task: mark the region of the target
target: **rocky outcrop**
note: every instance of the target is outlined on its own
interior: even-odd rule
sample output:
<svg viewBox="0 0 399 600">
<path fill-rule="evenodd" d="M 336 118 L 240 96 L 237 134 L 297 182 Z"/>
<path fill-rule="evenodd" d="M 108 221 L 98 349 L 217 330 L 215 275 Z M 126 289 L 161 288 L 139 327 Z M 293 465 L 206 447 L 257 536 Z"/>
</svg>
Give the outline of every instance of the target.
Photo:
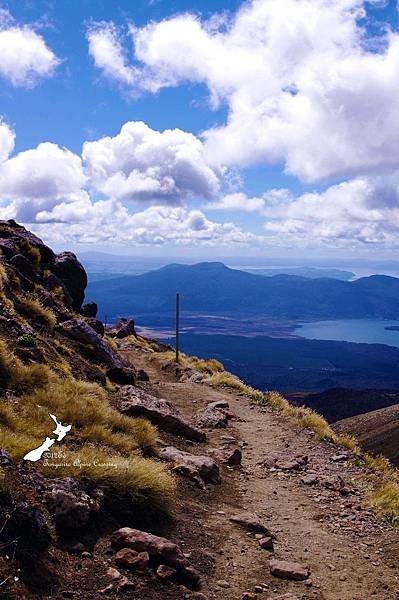
<svg viewBox="0 0 399 600">
<path fill-rule="evenodd" d="M 87 324 L 102 337 L 103 337 L 105 333 L 105 329 L 103 323 L 99 320 L 93 317 L 91 317 L 86 319 Z"/>
<path fill-rule="evenodd" d="M 83 267 L 72 252 L 63 252 L 55 257 L 53 269 L 54 274 L 59 277 L 66 287 L 72 299 L 72 306 L 75 310 L 79 310 L 81 308 L 84 298 L 87 285 L 87 276 Z"/>
<path fill-rule="evenodd" d="M 86 317 L 91 318 L 96 318 L 97 316 L 98 310 L 98 306 L 96 302 L 92 301 L 88 303 L 87 303 L 82 306 L 80 310 L 80 314 Z"/>
<path fill-rule="evenodd" d="M 111 331 L 112 335 L 119 339 L 122 339 L 131 335 L 137 338 L 137 334 L 135 330 L 135 325 L 134 320 L 125 318 L 121 318 L 118 322 L 115 327 Z"/>
<path fill-rule="evenodd" d="M 219 469 L 215 461 L 206 456 L 194 455 L 171 446 L 161 449 L 159 454 L 160 458 L 173 463 L 173 470 L 191 479 L 200 487 L 204 488 L 206 483 L 221 484 L 221 478 Z"/>
<path fill-rule="evenodd" d="M 82 344 L 91 346 L 93 349 L 93 357 L 96 362 L 101 363 L 110 368 L 119 368 L 123 366 L 120 358 L 91 326 L 86 321 L 79 319 L 70 319 L 72 320 L 65 321 L 58 326 L 58 330 L 65 336 Z"/>
<path fill-rule="evenodd" d="M 198 442 L 203 442 L 207 439 L 205 433 L 198 429 L 180 416 L 177 410 L 172 403 L 166 400 L 157 398 L 149 394 L 138 388 L 131 386 L 123 386 L 119 392 L 119 398 L 118 407 L 121 412 L 133 417 L 144 417 L 163 430 L 186 438 Z"/>
<path fill-rule="evenodd" d="M 114 532 L 111 537 L 111 543 L 114 548 L 130 548 L 140 553 L 147 552 L 149 556 L 160 564 L 164 564 L 176 569 L 177 573 L 185 578 L 193 585 L 198 585 L 200 580 L 198 572 L 192 567 L 179 546 L 168 539 L 135 529 L 125 527 Z"/>
<path fill-rule="evenodd" d="M 66 478 L 58 480 L 52 480 L 51 485 L 45 495 L 45 500 L 51 514 L 52 514 L 57 525 L 71 529 L 77 529 L 82 527 L 87 524 L 91 516 L 99 511 L 103 498 L 103 493 L 97 490 L 90 495 L 80 487 L 77 481 L 72 478 Z"/>
</svg>

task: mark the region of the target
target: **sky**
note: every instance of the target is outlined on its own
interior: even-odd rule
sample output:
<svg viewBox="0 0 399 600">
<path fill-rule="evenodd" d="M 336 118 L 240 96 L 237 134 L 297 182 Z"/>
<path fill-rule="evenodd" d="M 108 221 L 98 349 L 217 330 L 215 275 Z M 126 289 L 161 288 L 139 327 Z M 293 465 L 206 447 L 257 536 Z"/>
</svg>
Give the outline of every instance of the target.
<svg viewBox="0 0 399 600">
<path fill-rule="evenodd" d="M 57 249 L 91 250 L 145 256 L 176 256 L 331 257 L 396 258 L 399 242 L 399 15 L 396 1 L 324 0 L 167 0 L 21 0 L 0 2 L 0 219 L 16 219 Z"/>
</svg>

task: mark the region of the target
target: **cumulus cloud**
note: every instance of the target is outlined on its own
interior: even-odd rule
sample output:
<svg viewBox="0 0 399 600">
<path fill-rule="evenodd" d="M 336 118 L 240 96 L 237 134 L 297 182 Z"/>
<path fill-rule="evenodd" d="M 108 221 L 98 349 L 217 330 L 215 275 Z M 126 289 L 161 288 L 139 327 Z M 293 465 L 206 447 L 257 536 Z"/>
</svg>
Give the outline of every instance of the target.
<svg viewBox="0 0 399 600">
<path fill-rule="evenodd" d="M 244 232 L 232 223 L 218 223 L 210 220 L 200 211 L 181 207 L 161 206 L 151 206 L 142 211 L 131 214 L 120 202 L 111 200 L 93 201 L 87 196 L 83 196 L 79 199 L 65 201 L 57 205 L 51 210 L 39 210 L 30 226 L 37 233 L 50 242 L 109 243 L 115 243 L 139 246 L 162 246 L 166 245 L 187 246 L 199 245 L 208 246 L 225 246 L 244 245 L 257 240 L 257 236 Z M 0 209 L 1 218 L 12 218 L 11 212 L 5 213 Z M 69 223 L 67 228 L 64 223 Z"/>
<path fill-rule="evenodd" d="M 245 193 L 237 192 L 238 193 L 229 194 L 214 202 L 211 202 L 206 205 L 206 208 L 212 210 L 236 211 L 251 212 L 261 212 L 265 207 L 265 201 L 263 197 L 248 197 Z"/>
<path fill-rule="evenodd" d="M 283 162 L 286 171 L 307 182 L 314 182 L 324 178 L 356 176 L 367 171 L 399 166 L 396 145 L 399 130 L 399 104 L 396 99 L 399 82 L 399 35 L 387 27 L 380 39 L 379 52 L 375 52 L 375 39 L 368 39 L 364 27 L 367 3 L 356 0 L 253 0 L 248 2 L 230 19 L 214 19 L 203 21 L 193 14 L 183 14 L 138 28 L 130 28 L 134 43 L 135 77 L 126 84 L 153 91 L 189 82 L 202 83 L 208 86 L 212 107 L 227 104 L 229 112 L 226 123 L 205 132 L 207 158 L 215 164 L 246 166 L 262 162 Z M 108 54 L 121 47 L 115 38 Z M 136 70 L 141 65 L 141 74 Z"/>
<path fill-rule="evenodd" d="M 83 186 L 86 180 L 83 171 L 81 158 L 68 150 L 61 148 L 55 144 L 47 142 L 39 144 L 36 148 L 21 152 L 15 156 L 0 163 L 0 197 L 11 200 L 18 199 L 56 199 L 77 191 Z"/>
<path fill-rule="evenodd" d="M 32 87 L 38 80 L 51 76 L 60 62 L 54 53 L 47 45 L 43 37 L 28 26 L 18 25 L 7 11 L 1 9 L 0 14 L 0 76 L 7 80 L 15 87 Z"/>
<path fill-rule="evenodd" d="M 207 163 L 202 142 L 192 134 L 177 129 L 160 132 L 151 129 L 144 122 L 127 122 L 122 128 L 119 134 L 114 137 L 105 137 L 97 141 L 84 143 L 82 154 L 92 186 L 109 197 L 115 199 L 154 203 L 162 203 L 179 204 L 191 197 L 211 198 L 218 192 L 219 182 L 217 174 Z"/>
<path fill-rule="evenodd" d="M 393 176 L 388 178 L 363 176 L 331 186 L 323 192 L 307 193 L 295 198 L 284 190 L 280 202 L 275 195 L 274 201 L 261 213 L 268 218 L 264 226 L 268 235 L 283 237 L 287 242 L 313 245 L 322 243 L 334 246 L 360 244 L 374 244 L 398 247 L 399 213 L 399 177 Z"/>
</svg>

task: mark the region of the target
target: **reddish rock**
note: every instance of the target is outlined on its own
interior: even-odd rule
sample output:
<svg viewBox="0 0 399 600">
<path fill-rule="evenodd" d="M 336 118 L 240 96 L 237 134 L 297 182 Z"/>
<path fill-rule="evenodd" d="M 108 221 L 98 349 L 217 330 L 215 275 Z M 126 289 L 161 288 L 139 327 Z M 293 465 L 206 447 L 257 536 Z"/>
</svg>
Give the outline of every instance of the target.
<svg viewBox="0 0 399 600">
<path fill-rule="evenodd" d="M 177 410 L 172 403 L 166 400 L 157 398 L 149 394 L 138 388 L 131 386 L 123 386 L 120 390 L 119 410 L 128 415 L 134 417 L 142 417 L 146 418 L 161 429 L 168 432 L 185 437 L 193 441 L 202 442 L 206 442 L 206 437 L 205 433 L 201 431 L 180 416 Z"/>
<path fill-rule="evenodd" d="M 271 537 L 264 537 L 259 540 L 259 546 L 263 549 L 269 550 L 271 551 L 274 549 L 273 540 Z"/>
<path fill-rule="evenodd" d="M 241 514 L 231 516 L 229 520 L 237 524 L 255 532 L 263 533 L 270 537 L 274 537 L 270 532 L 268 528 L 255 513 L 239 513 Z"/>
<path fill-rule="evenodd" d="M 130 548 L 123 548 L 119 550 L 115 556 L 115 562 L 120 566 L 122 566 L 130 570 L 135 570 L 144 571 L 147 569 L 149 562 L 149 554 L 146 552 L 138 552 Z"/>
<path fill-rule="evenodd" d="M 218 408 L 213 408 L 208 405 L 205 409 L 199 412 L 196 417 L 196 422 L 199 427 L 212 429 L 217 428 L 223 428 L 227 427 L 228 419 L 225 411 Z"/>
<path fill-rule="evenodd" d="M 199 585 L 200 576 L 197 571 L 192 567 L 187 559 L 178 545 L 165 538 L 135 529 L 127 527 L 114 531 L 111 537 L 111 543 L 113 547 L 120 548 L 130 548 L 139 552 L 148 552 L 149 556 L 157 559 L 161 562 L 176 569 L 176 571 L 193 585 Z"/>
<path fill-rule="evenodd" d="M 220 484 L 221 480 L 219 469 L 215 461 L 207 456 L 197 456 L 184 451 L 181 451 L 174 447 L 166 447 L 161 450 L 159 454 L 160 458 L 169 461 L 173 463 L 175 471 L 195 481 L 200 487 L 204 487 L 205 483 Z"/>
<path fill-rule="evenodd" d="M 269 564 L 270 566 L 270 571 L 273 576 L 285 579 L 294 580 L 306 580 L 309 576 L 310 572 L 308 567 L 300 563 L 282 560 L 272 559 Z"/>
<path fill-rule="evenodd" d="M 122 576 L 120 572 L 116 569 L 112 567 L 109 567 L 106 573 L 109 579 L 113 580 L 111 581 L 116 581 L 120 579 Z"/>
<path fill-rule="evenodd" d="M 167 565 L 161 564 L 157 569 L 156 573 L 158 577 L 162 580 L 166 580 L 170 578 L 175 574 L 176 574 L 176 569 Z"/>
<path fill-rule="evenodd" d="M 221 462 L 230 466 L 237 466 L 241 464 L 242 457 L 242 453 L 239 448 L 225 447 L 215 449 L 212 453 L 215 458 Z"/>
</svg>

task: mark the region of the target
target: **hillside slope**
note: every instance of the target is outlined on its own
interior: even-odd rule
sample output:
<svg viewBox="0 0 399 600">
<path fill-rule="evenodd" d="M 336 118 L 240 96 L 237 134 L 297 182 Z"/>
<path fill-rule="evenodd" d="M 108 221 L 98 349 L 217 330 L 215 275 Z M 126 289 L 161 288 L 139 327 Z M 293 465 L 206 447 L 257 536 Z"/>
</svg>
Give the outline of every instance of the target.
<svg viewBox="0 0 399 600">
<path fill-rule="evenodd" d="M 111 317 L 141 313 L 153 313 L 170 311 L 175 294 L 178 290 L 184 298 L 184 307 L 186 311 L 222 313 L 227 314 L 231 312 L 254 313 L 275 317 L 291 319 L 367 318 L 371 317 L 396 318 L 399 312 L 399 279 L 377 275 L 350 282 L 324 278 L 312 279 L 290 275 L 280 275 L 266 277 L 228 268 L 221 263 L 201 263 L 194 265 L 182 265 L 174 264 L 139 276 L 128 276 L 105 281 L 98 281 L 89 286 L 89 295 L 98 301 L 101 311 Z"/>
<path fill-rule="evenodd" d="M 397 599 L 399 531 L 367 509 L 365 492 L 372 493 L 373 503 L 394 521 L 399 515 L 397 474 L 373 470 L 371 459 L 360 455 L 351 439 L 338 437 L 321 417 L 307 410 L 293 408 L 278 394 L 264 394 L 250 389 L 226 372 L 218 362 L 182 357 L 181 364 L 172 362 L 170 348 L 136 335 L 133 322 L 124 321 L 105 332 L 93 304 L 83 305 L 87 275 L 72 253 L 54 254 L 43 242 L 13 222 L 0 222 L 0 523 L 0 597 L 9 600 L 114 599 L 125 598 L 153 600 L 255 600 L 258 596 L 268 599 L 336 600 Z M 42 457 L 26 458 L 44 446 Z"/>
<path fill-rule="evenodd" d="M 399 466 L 399 404 L 395 404 L 387 407 L 357 415 L 334 423 L 334 430 L 341 432 L 350 432 L 356 435 L 361 446 L 368 452 L 375 454 L 380 454 L 386 456 L 394 465 Z"/>
</svg>

